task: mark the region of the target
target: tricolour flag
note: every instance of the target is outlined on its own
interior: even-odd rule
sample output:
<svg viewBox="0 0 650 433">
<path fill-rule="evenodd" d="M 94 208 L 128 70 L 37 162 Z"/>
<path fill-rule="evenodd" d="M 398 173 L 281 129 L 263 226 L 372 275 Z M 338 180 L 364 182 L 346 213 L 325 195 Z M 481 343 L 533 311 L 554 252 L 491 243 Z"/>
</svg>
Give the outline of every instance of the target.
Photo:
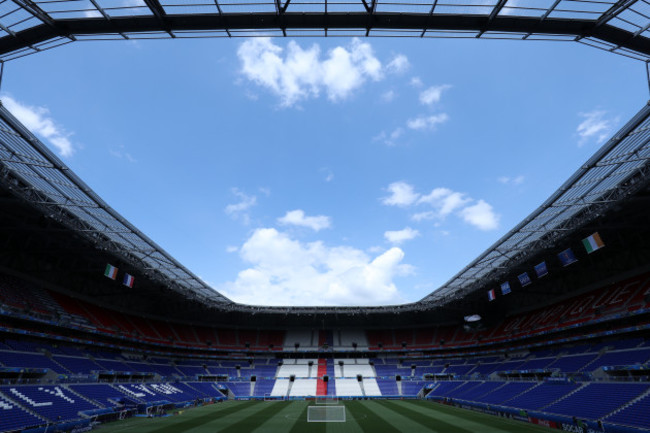
<svg viewBox="0 0 650 433">
<path fill-rule="evenodd" d="M 115 267 L 110 264 L 107 264 L 104 275 L 109 278 L 113 280 L 115 280 L 117 276 L 118 270 L 119 269 Z"/>
<path fill-rule="evenodd" d="M 509 284 L 509 282 L 505 282 L 501 284 L 501 291 L 502 295 L 506 295 L 512 292 Z"/>
<path fill-rule="evenodd" d="M 540 278 L 548 274 L 548 270 L 545 261 L 544 261 L 533 267 L 535 268 L 534 269 L 538 278 Z"/>
<path fill-rule="evenodd" d="M 518 279 L 522 287 L 526 286 L 532 283 L 530 277 L 527 272 L 521 273 L 523 274 L 518 275 Z"/>
<path fill-rule="evenodd" d="M 124 275 L 123 284 L 123 285 L 128 286 L 126 287 L 132 288 L 134 283 L 134 277 L 131 275 L 127 273 Z"/>
<path fill-rule="evenodd" d="M 563 267 L 564 267 L 576 262 L 577 260 L 574 254 L 571 249 L 572 248 L 567 248 L 567 249 L 563 251 L 557 255 Z"/>
<path fill-rule="evenodd" d="M 605 246 L 598 232 L 597 232 L 582 240 L 584 246 L 586 250 L 589 254 Z"/>
<path fill-rule="evenodd" d="M 493 289 L 488 291 L 488 297 L 489 301 L 492 301 L 496 299 L 496 297 L 495 290 Z"/>
</svg>

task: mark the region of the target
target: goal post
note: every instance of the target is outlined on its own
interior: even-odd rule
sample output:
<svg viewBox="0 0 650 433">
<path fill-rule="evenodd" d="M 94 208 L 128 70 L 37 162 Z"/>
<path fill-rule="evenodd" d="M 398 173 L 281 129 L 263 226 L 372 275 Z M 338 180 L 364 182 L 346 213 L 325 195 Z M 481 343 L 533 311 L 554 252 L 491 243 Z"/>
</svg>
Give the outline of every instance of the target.
<svg viewBox="0 0 650 433">
<path fill-rule="evenodd" d="M 318 405 L 337 405 L 338 403 L 338 397 L 335 395 L 330 395 L 328 396 L 316 396 L 315 399 L 315 404 Z"/>
<path fill-rule="evenodd" d="M 345 406 L 308 406 L 308 416 L 307 423 L 316 422 L 346 422 L 346 413 Z"/>
</svg>

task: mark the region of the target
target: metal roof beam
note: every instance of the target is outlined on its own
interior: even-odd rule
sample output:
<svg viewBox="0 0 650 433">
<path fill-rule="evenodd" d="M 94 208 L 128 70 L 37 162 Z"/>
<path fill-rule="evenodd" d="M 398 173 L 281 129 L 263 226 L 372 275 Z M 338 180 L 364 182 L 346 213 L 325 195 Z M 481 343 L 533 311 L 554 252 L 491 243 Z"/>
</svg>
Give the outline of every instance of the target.
<svg viewBox="0 0 650 433">
<path fill-rule="evenodd" d="M 553 18 L 541 21 L 537 18 L 505 16 L 496 16 L 491 22 L 488 16 L 468 15 L 440 15 L 397 13 L 344 13 L 241 13 L 189 15 L 166 15 L 167 29 L 162 25 L 160 19 L 154 16 L 136 16 L 114 17 L 110 20 L 92 18 L 55 20 L 55 26 L 41 25 L 17 32 L 15 36 L 10 35 L 0 38 L 0 54 L 5 54 L 61 36 L 132 33 L 147 32 L 228 30 L 239 29 L 310 29 L 339 28 L 410 30 L 427 30 L 490 31 L 525 34 L 530 32 L 553 35 L 574 35 L 578 37 L 593 37 L 630 50 L 650 56 L 650 39 L 643 36 L 635 36 L 630 32 L 605 24 L 596 28 L 594 21 L 586 20 Z"/>
</svg>

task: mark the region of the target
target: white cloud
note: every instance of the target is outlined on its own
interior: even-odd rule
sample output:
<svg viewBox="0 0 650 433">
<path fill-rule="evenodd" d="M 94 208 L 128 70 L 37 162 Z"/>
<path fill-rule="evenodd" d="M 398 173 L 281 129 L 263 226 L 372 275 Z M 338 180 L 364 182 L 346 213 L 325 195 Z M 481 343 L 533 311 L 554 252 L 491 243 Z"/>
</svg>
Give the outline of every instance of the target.
<svg viewBox="0 0 650 433">
<path fill-rule="evenodd" d="M 429 220 L 433 219 L 438 218 L 438 213 L 433 211 L 423 211 L 425 212 L 421 212 L 411 215 L 411 219 L 417 222 L 420 222 L 424 220 Z"/>
<path fill-rule="evenodd" d="M 418 77 L 412 77 L 409 83 L 411 86 L 415 87 L 419 87 L 423 86 L 423 84 L 422 80 Z"/>
<path fill-rule="evenodd" d="M 384 205 L 404 207 L 407 207 L 415 203 L 420 198 L 420 194 L 414 192 L 413 186 L 405 182 L 399 181 L 390 184 L 387 189 L 390 195 L 381 199 Z"/>
<path fill-rule="evenodd" d="M 434 129 L 438 125 L 444 123 L 449 120 L 449 116 L 445 113 L 435 114 L 437 115 L 425 116 L 421 116 L 414 119 L 408 119 L 407 124 L 408 128 L 416 130 Z"/>
<path fill-rule="evenodd" d="M 443 91 L 452 87 L 449 85 L 441 85 L 437 86 L 432 86 L 423 91 L 419 95 L 419 101 L 424 105 L 432 105 L 439 102 L 441 98 Z"/>
<path fill-rule="evenodd" d="M 406 72 L 410 68 L 410 64 L 408 58 L 402 54 L 398 54 L 389 62 L 386 68 L 388 72 L 392 73 L 396 73 L 398 74 Z"/>
<path fill-rule="evenodd" d="M 278 218 L 278 223 L 282 225 L 292 225 L 309 228 L 315 231 L 319 231 L 331 227 L 331 218 L 323 215 L 313 216 L 306 216 L 303 210 L 298 209 L 287 212 L 284 217 Z"/>
<path fill-rule="evenodd" d="M 235 246 L 228 246 L 227 245 L 226 252 L 231 253 L 237 252 L 239 251 L 239 247 Z"/>
<path fill-rule="evenodd" d="M 465 196 L 465 194 L 459 192 L 455 192 L 447 188 L 435 188 L 430 194 L 423 196 L 419 199 L 419 203 L 427 203 L 438 210 L 437 216 L 443 218 L 472 201 L 471 199 Z"/>
<path fill-rule="evenodd" d="M 382 101 L 387 102 L 387 103 L 392 101 L 395 99 L 396 95 L 396 94 L 393 90 L 389 90 L 389 91 L 384 92 L 381 96 Z"/>
<path fill-rule="evenodd" d="M 411 214 L 411 220 L 418 222 L 429 220 L 437 220 L 434 226 L 438 227 L 445 218 L 452 214 L 456 215 L 466 222 L 482 230 L 492 230 L 498 227 L 499 216 L 493 210 L 492 206 L 483 200 L 477 201 L 463 193 L 440 187 L 434 189 L 427 195 L 416 192 L 414 187 L 406 182 L 401 181 L 390 184 L 387 189 L 392 195 L 382 198 L 383 205 L 397 206 L 405 208 L 425 206 L 430 208 Z"/>
<path fill-rule="evenodd" d="M 240 249 L 240 256 L 250 267 L 239 272 L 235 280 L 224 284 L 217 289 L 236 302 L 261 305 L 376 305 L 400 303 L 404 302 L 393 281 L 395 277 L 413 272 L 413 267 L 403 264 L 404 253 L 400 248 L 394 247 L 373 258 L 360 250 L 345 246 L 326 247 L 322 242 L 302 243 L 273 228 L 261 228 L 254 231 Z"/>
<path fill-rule="evenodd" d="M 384 130 L 377 136 L 373 138 L 373 141 L 379 141 L 388 146 L 395 146 L 398 144 L 397 141 L 404 133 L 404 128 L 399 127 L 395 129 L 388 135 Z"/>
<path fill-rule="evenodd" d="M 250 217 L 248 213 L 249 209 L 256 205 L 257 201 L 257 197 L 253 195 L 248 195 L 236 188 L 234 188 L 230 191 L 239 199 L 239 202 L 232 204 L 227 205 L 225 209 L 225 213 L 229 215 L 235 219 L 241 219 L 247 225 L 250 221 Z"/>
<path fill-rule="evenodd" d="M 406 241 L 414 239 L 420 235 L 419 231 L 411 228 L 412 227 L 405 227 L 404 229 L 396 231 L 386 231 L 384 234 L 385 239 L 389 242 L 393 244 L 400 244 Z"/>
<path fill-rule="evenodd" d="M 383 78 L 386 69 L 374 55 L 371 45 L 354 38 L 348 47 L 339 46 L 329 51 L 326 58 L 322 59 L 319 45 L 315 44 L 308 48 L 304 49 L 292 40 L 287 44 L 286 53 L 282 47 L 274 44 L 270 38 L 253 38 L 242 43 L 237 52 L 242 65 L 241 72 L 247 79 L 269 90 L 280 97 L 282 106 L 289 107 L 303 100 L 318 97 L 323 91 L 331 101 L 339 101 L 347 98 L 368 80 L 378 81 Z"/>
<path fill-rule="evenodd" d="M 495 214 L 491 205 L 480 199 L 476 204 L 462 209 L 460 213 L 463 219 L 470 224 L 482 230 L 492 230 L 498 228 L 499 216 Z"/>
<path fill-rule="evenodd" d="M 505 185 L 513 185 L 515 186 L 520 185 L 524 182 L 525 178 L 523 175 L 521 175 L 514 177 L 502 176 L 497 179 L 498 181 L 499 182 Z"/>
<path fill-rule="evenodd" d="M 607 111 L 595 110 L 594 111 L 578 114 L 584 119 L 578 126 L 576 131 L 579 137 L 580 137 L 578 145 L 582 146 L 594 138 L 599 144 L 605 141 L 612 133 L 615 125 L 618 121 L 618 119 L 606 118 Z"/>
<path fill-rule="evenodd" d="M 11 97 L 4 95 L 2 101 L 6 108 L 28 129 L 35 134 L 48 141 L 56 149 L 58 154 L 64 157 L 69 157 L 74 153 L 75 149 L 69 139 L 71 134 L 55 122 L 47 108 L 30 106 L 22 104 Z"/>
</svg>

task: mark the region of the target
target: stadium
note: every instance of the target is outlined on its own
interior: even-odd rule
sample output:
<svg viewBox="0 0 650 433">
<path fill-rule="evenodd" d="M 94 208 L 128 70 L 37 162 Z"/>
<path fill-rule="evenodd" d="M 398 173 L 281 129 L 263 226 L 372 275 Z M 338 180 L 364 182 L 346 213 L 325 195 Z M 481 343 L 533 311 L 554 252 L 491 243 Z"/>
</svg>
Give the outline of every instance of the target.
<svg viewBox="0 0 650 433">
<path fill-rule="evenodd" d="M 212 432 L 508 432 L 561 430 L 575 432 L 650 432 L 650 104 L 604 139 L 601 147 L 536 209 L 441 286 L 415 302 L 365 306 L 264 306 L 234 301 L 204 281 L 109 205 L 11 110 L 3 97 L 0 119 L 0 432 Z M 283 1 L 253 3 L 77 0 L 5 0 L 0 18 L 0 60 L 2 65 L 76 49 L 81 41 L 316 36 L 535 40 L 541 43 L 577 42 L 648 67 L 650 60 L 650 3 L 643 0 L 596 1 L 576 0 L 537 1 L 509 0 L 416 3 L 368 1 L 343 3 Z"/>
</svg>

